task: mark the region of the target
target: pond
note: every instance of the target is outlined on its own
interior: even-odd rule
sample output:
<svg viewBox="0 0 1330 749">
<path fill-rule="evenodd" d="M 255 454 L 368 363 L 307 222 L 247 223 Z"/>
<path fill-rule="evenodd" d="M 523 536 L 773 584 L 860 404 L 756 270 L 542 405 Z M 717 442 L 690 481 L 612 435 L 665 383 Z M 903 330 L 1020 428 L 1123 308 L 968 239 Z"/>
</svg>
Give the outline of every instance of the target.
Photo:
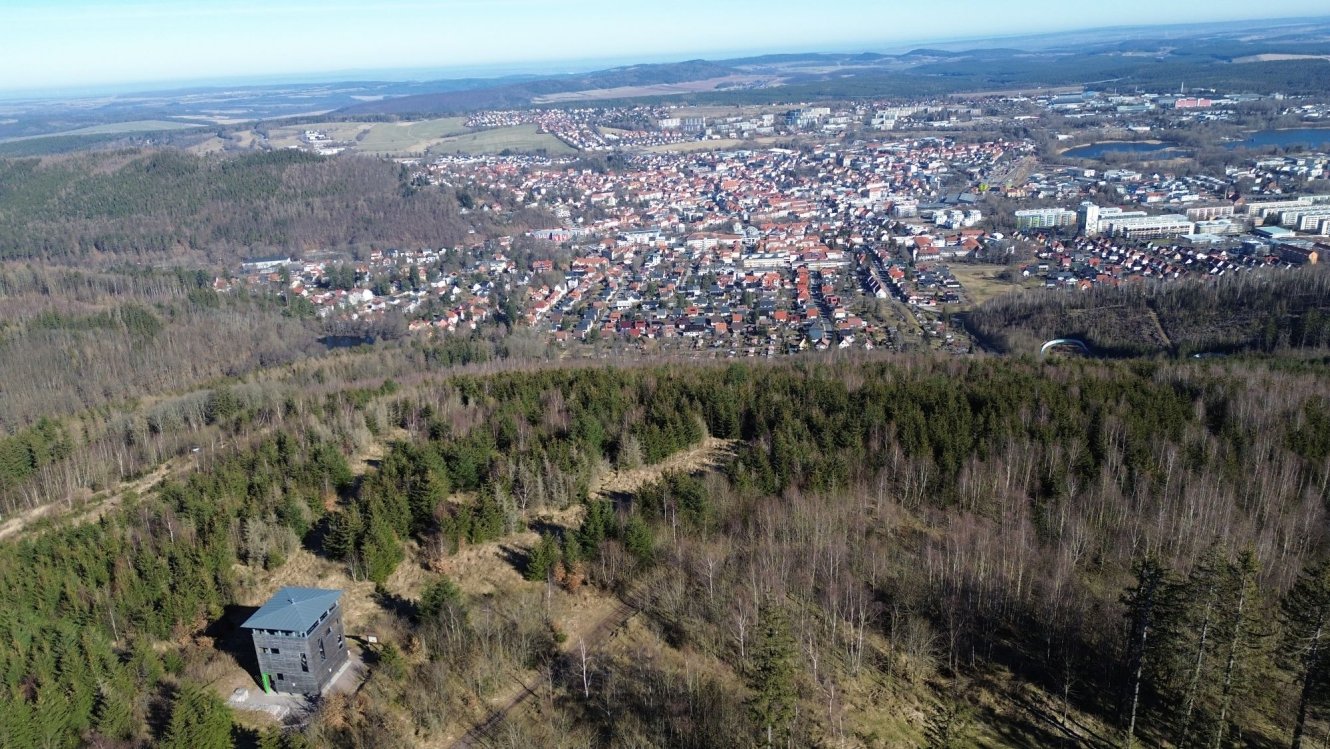
<svg viewBox="0 0 1330 749">
<path fill-rule="evenodd" d="M 327 335 L 317 340 L 330 350 L 337 349 L 347 349 L 365 345 L 374 345 L 375 339 L 371 337 L 352 335 Z"/>
<path fill-rule="evenodd" d="M 1330 150 L 1330 126 L 1321 128 L 1304 128 L 1280 130 L 1268 130 L 1251 133 L 1245 140 L 1227 144 L 1228 148 L 1243 148 L 1263 150 L 1274 147 L 1285 148 L 1295 148 L 1300 147 L 1309 149 Z"/>
</svg>

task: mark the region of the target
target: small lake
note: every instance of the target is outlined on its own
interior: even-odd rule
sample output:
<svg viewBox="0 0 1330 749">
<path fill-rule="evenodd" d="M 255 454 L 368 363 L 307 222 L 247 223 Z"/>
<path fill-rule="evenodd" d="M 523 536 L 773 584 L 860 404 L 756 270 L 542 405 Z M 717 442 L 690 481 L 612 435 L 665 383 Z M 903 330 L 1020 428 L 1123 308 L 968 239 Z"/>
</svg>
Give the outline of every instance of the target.
<svg viewBox="0 0 1330 749">
<path fill-rule="evenodd" d="M 1149 155 L 1156 154 L 1169 157 L 1177 157 L 1189 155 L 1189 151 L 1182 149 L 1175 144 L 1167 143 L 1127 142 L 1103 142 L 1089 144 L 1071 149 L 1063 153 L 1065 157 L 1087 159 L 1098 159 L 1112 153 L 1120 153 L 1136 155 Z"/>
<path fill-rule="evenodd" d="M 354 348 L 358 346 L 373 345 L 376 341 L 371 337 L 351 335 L 326 335 L 317 340 L 330 350 Z"/>
<path fill-rule="evenodd" d="M 1330 150 L 1330 126 L 1321 128 L 1302 128 L 1298 129 L 1261 131 L 1250 134 L 1246 140 L 1227 144 L 1228 148 L 1244 148 L 1262 150 L 1274 147 L 1285 148 L 1304 148 L 1316 150 Z"/>
</svg>

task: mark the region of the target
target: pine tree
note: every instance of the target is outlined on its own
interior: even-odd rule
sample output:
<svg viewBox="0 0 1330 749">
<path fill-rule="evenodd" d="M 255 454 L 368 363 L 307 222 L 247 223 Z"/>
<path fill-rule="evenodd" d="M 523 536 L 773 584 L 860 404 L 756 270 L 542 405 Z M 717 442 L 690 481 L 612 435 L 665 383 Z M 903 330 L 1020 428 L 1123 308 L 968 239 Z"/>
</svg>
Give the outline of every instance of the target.
<svg viewBox="0 0 1330 749">
<path fill-rule="evenodd" d="M 1256 615 L 1259 595 L 1257 576 L 1259 569 L 1254 552 L 1244 549 L 1235 563 L 1229 565 L 1224 594 L 1225 598 L 1220 633 L 1224 641 L 1221 655 L 1224 661 L 1221 680 L 1218 715 L 1215 721 L 1215 736 L 1211 746 L 1218 749 L 1223 746 L 1235 696 L 1245 693 L 1249 686 L 1250 662 L 1261 649 L 1259 620 Z"/>
<path fill-rule="evenodd" d="M 103 736 L 118 741 L 131 739 L 135 732 L 137 723 L 131 696 L 135 691 L 131 688 L 126 688 L 122 685 L 103 685 L 100 691 L 94 718 L 94 725 L 97 732 Z"/>
<path fill-rule="evenodd" d="M 1204 678 L 1212 671 L 1216 644 L 1215 629 L 1219 617 L 1227 566 L 1217 548 L 1212 547 L 1193 568 L 1181 590 L 1181 626 L 1177 628 L 1181 642 L 1183 694 L 1175 727 L 1176 743 L 1180 746 L 1187 746 L 1197 722 L 1198 703 L 1202 703 L 1214 684 L 1213 679 Z"/>
<path fill-rule="evenodd" d="M 1281 643 L 1281 652 L 1287 664 L 1297 675 L 1301 688 L 1290 749 L 1301 749 L 1309 710 L 1324 700 L 1330 675 L 1330 659 L 1327 652 L 1330 638 L 1330 574 L 1330 562 L 1321 562 L 1304 570 L 1297 582 L 1286 595 L 1282 603 L 1282 615 L 1283 635 Z"/>
<path fill-rule="evenodd" d="M 796 692 L 794 655 L 795 647 L 784 612 L 773 604 L 763 604 L 759 612 L 759 632 L 753 656 L 754 661 L 749 680 L 749 686 L 753 693 L 749 705 L 760 732 L 759 743 L 769 748 L 785 741 L 795 714 Z"/>
<path fill-rule="evenodd" d="M 232 749 L 232 719 L 228 709 L 217 696 L 203 688 L 185 686 L 175 701 L 165 739 L 161 745 L 164 749 Z"/>
<path fill-rule="evenodd" d="M 623 539 L 626 550 L 637 559 L 640 564 L 645 565 L 650 564 L 654 557 L 654 539 L 649 527 L 639 514 L 632 514 L 625 525 Z"/>
<path fill-rule="evenodd" d="M 526 579 L 532 581 L 546 581 L 559 560 L 559 547 L 551 534 L 542 534 L 539 541 L 529 554 L 525 575 Z"/>
<path fill-rule="evenodd" d="M 1128 666 L 1127 725 L 1124 745 L 1129 749 L 1133 746 L 1140 705 L 1141 690 L 1155 645 L 1153 637 L 1161 619 L 1161 614 L 1167 607 L 1171 584 L 1168 570 L 1152 557 L 1146 557 L 1133 565 L 1137 584 L 1125 592 L 1122 597 L 1129 628 L 1127 644 Z"/>
<path fill-rule="evenodd" d="M 367 578 L 376 583 L 383 583 L 395 570 L 397 566 L 405 557 L 404 550 L 393 529 L 387 522 L 376 516 L 371 518 L 360 552 L 365 568 Z"/>
</svg>

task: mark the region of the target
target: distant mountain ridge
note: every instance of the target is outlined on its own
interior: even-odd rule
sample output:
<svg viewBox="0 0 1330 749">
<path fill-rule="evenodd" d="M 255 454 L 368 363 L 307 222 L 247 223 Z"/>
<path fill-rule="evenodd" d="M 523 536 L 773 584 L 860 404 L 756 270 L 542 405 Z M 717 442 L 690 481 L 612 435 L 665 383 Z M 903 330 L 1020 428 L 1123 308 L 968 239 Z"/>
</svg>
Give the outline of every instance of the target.
<svg viewBox="0 0 1330 749">
<path fill-rule="evenodd" d="M 1330 53 L 1330 18 L 1203 23 L 1160 27 L 1122 27 L 942 42 L 874 51 L 772 53 L 721 59 L 621 66 L 589 72 L 557 73 L 526 70 L 502 75 L 431 79 L 428 73 L 381 79 L 367 73 L 366 79 L 218 84 L 168 90 L 83 94 L 59 98 L 13 98 L 0 102 L 0 152 L 23 150 L 17 139 L 67 134 L 74 140 L 92 138 L 74 131 L 111 124 L 149 121 L 211 126 L 224 112 L 226 122 L 294 121 L 316 115 L 336 118 L 417 117 L 461 114 L 479 110 L 539 106 L 604 106 L 648 102 L 742 105 L 857 99 L 919 100 L 967 92 L 1036 91 L 1045 88 L 1114 82 L 1119 88 L 1160 92 L 1175 91 L 1183 81 L 1192 89 L 1214 88 L 1232 92 L 1322 94 L 1330 90 Z"/>
<path fill-rule="evenodd" d="M 355 104 L 338 110 L 339 116 L 452 114 L 476 109 L 532 106 L 549 95 L 589 91 L 587 98 L 603 100 L 607 91 L 618 97 L 620 89 L 697 82 L 738 75 L 766 76 L 771 82 L 759 89 L 668 91 L 670 101 L 750 103 L 831 98 L 932 96 L 946 93 L 1071 85 L 1114 79 L 1145 89 L 1172 90 L 1182 78 L 1195 87 L 1224 86 L 1236 89 L 1313 93 L 1330 89 L 1330 62 L 1314 60 L 1255 60 L 1236 70 L 1233 61 L 1268 54 L 1318 55 L 1330 53 L 1330 18 L 1313 20 L 1198 24 L 1194 26 L 1105 30 L 1098 38 L 1090 31 L 995 40 L 989 47 L 977 41 L 957 50 L 953 44 L 918 47 L 902 53 L 782 53 L 710 61 L 701 59 L 675 63 L 640 65 L 452 91 L 436 91 Z M 647 90 L 638 95 L 624 95 L 624 100 L 662 98 L 659 90 Z"/>
<path fill-rule="evenodd" d="M 691 60 L 677 63 L 626 66 L 585 74 L 573 74 L 483 88 L 458 91 L 444 91 L 400 97 L 354 105 L 338 110 L 342 115 L 372 114 L 379 115 L 448 114 L 480 109 L 525 106 L 538 96 L 587 90 L 680 83 L 735 75 L 738 71 L 734 66 L 703 60 Z"/>
</svg>

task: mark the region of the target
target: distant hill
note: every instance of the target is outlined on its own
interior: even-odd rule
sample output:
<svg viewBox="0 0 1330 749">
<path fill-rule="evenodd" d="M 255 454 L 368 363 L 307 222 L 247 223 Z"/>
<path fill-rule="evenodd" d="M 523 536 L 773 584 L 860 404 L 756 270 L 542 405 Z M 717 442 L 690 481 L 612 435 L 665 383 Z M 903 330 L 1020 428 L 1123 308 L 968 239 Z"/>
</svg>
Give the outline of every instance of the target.
<svg viewBox="0 0 1330 749">
<path fill-rule="evenodd" d="M 773 54 L 742 58 L 728 59 L 723 62 L 728 65 L 739 66 L 796 64 L 801 63 L 869 63 L 889 59 L 889 55 L 874 53 L 845 54 L 811 53 L 788 53 L 786 54 Z"/>
<path fill-rule="evenodd" d="M 235 157 L 201 157 L 174 150 L 157 150 L 101 152 L 56 159 L 0 159 L 0 260 L 17 260 L 135 262 L 201 254 L 223 263 L 265 252 L 295 252 L 381 243 L 421 246 L 453 244 L 495 232 L 498 220 L 493 214 L 464 216 L 452 191 L 410 189 L 397 165 L 379 160 L 326 158 L 290 149 Z M 524 211 L 517 209 L 508 218 L 521 227 Z M 533 222 L 549 220 L 536 213 Z"/>
<path fill-rule="evenodd" d="M 700 60 L 676 63 L 622 67 L 586 74 L 570 75 L 462 91 L 449 91 L 400 97 L 358 104 L 343 108 L 337 113 L 343 115 L 381 115 L 444 114 L 491 108 L 518 107 L 530 104 L 536 97 L 567 92 L 680 83 L 730 76 L 737 72 L 733 66 Z"/>
<path fill-rule="evenodd" d="M 858 53 L 781 53 L 725 59 L 628 66 L 574 74 L 525 73 L 500 77 L 428 78 L 428 74 L 401 72 L 402 80 L 350 80 L 201 86 L 170 91 L 124 92 L 68 98 L 6 101 L 0 124 L 0 150 L 10 154 L 64 151 L 79 147 L 80 143 L 17 145 L 17 138 L 59 135 L 86 128 L 145 120 L 167 120 L 194 125 L 297 118 L 314 111 L 355 118 L 398 117 L 464 113 L 489 108 L 521 108 L 545 102 L 569 104 L 580 98 L 595 99 L 598 106 L 658 101 L 734 105 L 863 98 L 921 99 L 965 92 L 1033 89 L 1114 81 L 1121 87 L 1158 92 L 1174 92 L 1183 81 L 1190 87 L 1254 93 L 1325 94 L 1330 82 L 1330 47 L 1330 18 L 1192 24 L 1162 27 L 1115 27 L 991 39 L 973 39 Z M 719 86 L 706 84 L 739 75 L 748 77 Z M 80 135 L 89 146 L 103 136 Z M 596 96 L 570 96 L 583 91 L 596 91 Z"/>
<path fill-rule="evenodd" d="M 1144 90 L 1172 91 L 1184 80 L 1191 86 L 1255 92 L 1323 93 L 1330 85 L 1330 61 L 1299 56 L 1324 54 L 1330 46 L 1330 23 L 1322 20 L 1307 22 L 1102 30 L 1001 40 L 1000 44 L 941 45 L 916 48 L 900 54 L 865 53 L 853 54 L 796 53 L 625 67 L 590 73 L 434 92 L 358 103 L 338 110 L 339 116 L 452 114 L 476 109 L 530 106 L 553 94 L 696 82 L 737 74 L 770 76 L 777 85 L 719 91 L 669 92 L 670 102 L 744 104 L 873 97 L 927 97 L 952 93 L 1074 85 L 1112 80 Z M 599 101 L 602 105 L 661 98 L 661 91 L 614 91 L 615 101 Z"/>
</svg>

